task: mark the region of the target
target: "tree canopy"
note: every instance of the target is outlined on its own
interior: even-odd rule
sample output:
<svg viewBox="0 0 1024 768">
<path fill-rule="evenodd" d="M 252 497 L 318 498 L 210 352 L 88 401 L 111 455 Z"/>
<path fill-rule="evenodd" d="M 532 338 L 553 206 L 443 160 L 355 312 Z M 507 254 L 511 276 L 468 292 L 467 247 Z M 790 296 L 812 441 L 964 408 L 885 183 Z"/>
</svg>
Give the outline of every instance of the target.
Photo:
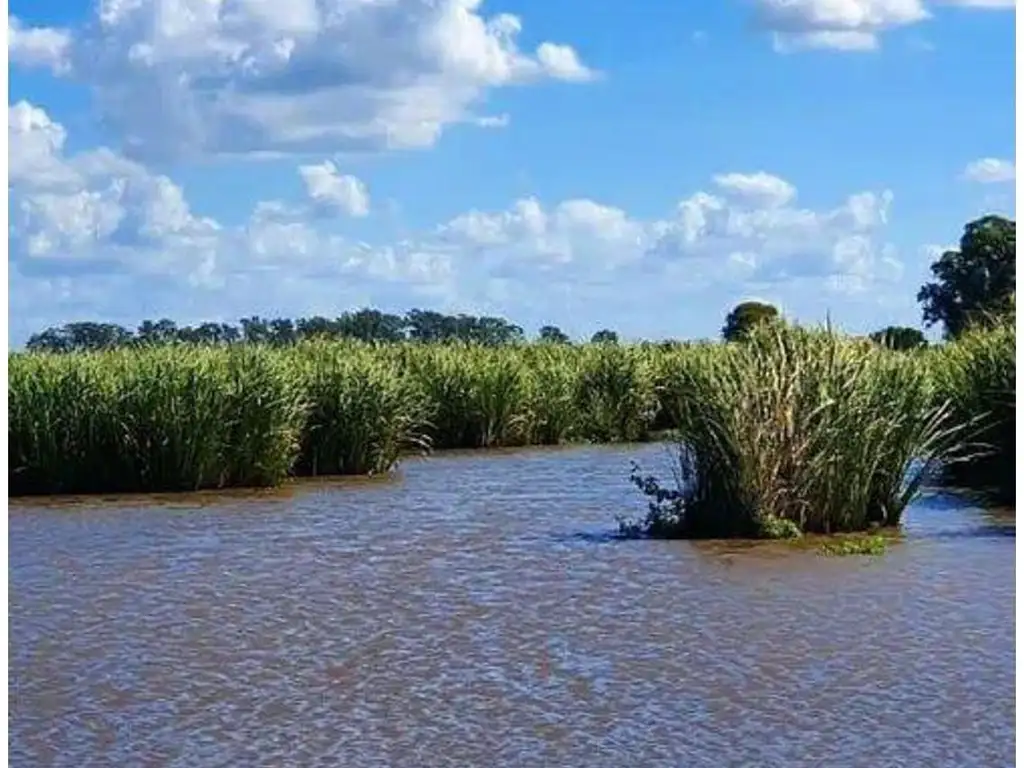
<svg viewBox="0 0 1024 768">
<path fill-rule="evenodd" d="M 722 331 L 723 339 L 727 341 L 738 341 L 745 337 L 751 329 L 761 322 L 772 321 L 779 317 L 778 309 L 772 305 L 753 301 L 738 304 L 727 316 Z"/>
<path fill-rule="evenodd" d="M 881 345 L 894 350 L 903 351 L 926 347 L 928 343 L 922 331 L 916 328 L 901 326 L 888 326 L 869 335 L 871 340 Z"/>
<path fill-rule="evenodd" d="M 1015 221 L 989 214 L 966 225 L 957 250 L 946 251 L 930 268 L 935 281 L 925 284 L 918 293 L 917 300 L 922 304 L 924 321 L 927 325 L 942 324 L 947 338 L 955 338 L 972 325 L 986 322 L 991 318 L 1012 310 L 1015 287 Z"/>
<path fill-rule="evenodd" d="M 457 341 L 496 345 L 520 342 L 524 339 L 524 329 L 501 318 L 464 315 L 447 315 L 432 311 L 415 309 L 403 316 L 372 309 L 361 309 L 332 319 L 319 316 L 294 320 L 287 318 L 268 319 L 257 316 L 242 318 L 237 326 L 226 323 L 207 322 L 194 326 L 179 326 L 171 319 L 145 320 L 134 332 L 122 326 L 108 323 L 78 322 L 47 329 L 30 337 L 26 346 L 31 351 L 67 352 L 97 350 L 116 347 L 155 345 L 174 343 L 215 344 L 249 343 L 282 346 L 313 338 L 349 339 L 385 343 L 410 340 L 428 343 Z"/>
<path fill-rule="evenodd" d="M 618 334 L 614 331 L 607 329 L 602 329 L 593 334 L 591 339 L 591 343 L 598 344 L 617 344 L 619 340 Z"/>
<path fill-rule="evenodd" d="M 539 330 L 539 340 L 542 342 L 560 344 L 566 344 L 571 342 L 570 337 L 562 331 L 559 327 L 551 325 L 544 325 Z"/>
</svg>

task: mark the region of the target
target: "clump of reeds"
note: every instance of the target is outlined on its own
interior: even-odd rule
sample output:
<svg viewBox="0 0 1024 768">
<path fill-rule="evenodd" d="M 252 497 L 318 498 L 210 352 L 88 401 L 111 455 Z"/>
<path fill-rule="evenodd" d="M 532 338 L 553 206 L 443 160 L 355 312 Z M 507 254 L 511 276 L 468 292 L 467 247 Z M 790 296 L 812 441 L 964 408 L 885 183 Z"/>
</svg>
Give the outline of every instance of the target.
<svg viewBox="0 0 1024 768">
<path fill-rule="evenodd" d="M 831 331 L 769 325 L 755 329 L 744 343 L 703 348 L 679 360 L 675 369 L 665 376 L 666 401 L 679 423 L 678 475 L 674 489 L 634 472 L 634 481 L 652 501 L 647 519 L 623 526 L 625 532 L 669 536 L 756 537 L 866 530 L 871 527 L 897 525 L 931 466 L 959 448 L 965 431 L 947 404 L 934 404 L 926 370 L 917 359 L 851 340 Z"/>
<path fill-rule="evenodd" d="M 654 369 L 648 351 L 640 347 L 605 344 L 594 344 L 585 348 L 580 361 L 575 396 L 575 408 L 578 414 L 578 432 L 583 438 L 596 442 L 630 442 L 645 439 L 654 423 L 659 403 L 655 391 Z"/>
<path fill-rule="evenodd" d="M 380 474 L 391 470 L 403 453 L 429 450 L 428 426 L 431 406 L 416 382 L 402 370 L 397 361 L 374 348 L 351 344 L 316 342 L 302 345 L 289 354 L 301 375 L 302 394 L 309 405 L 301 436 L 301 451 L 295 470 L 297 475 Z"/>
<path fill-rule="evenodd" d="M 1015 504 L 1015 328 L 1012 316 L 971 331 L 929 354 L 929 364 L 934 378 L 937 400 L 950 402 L 957 418 L 963 422 L 973 421 L 976 425 L 971 442 L 961 454 L 943 468 L 942 476 L 946 483 L 981 491 L 998 503 Z"/>
<path fill-rule="evenodd" d="M 431 439 L 436 448 L 481 448 L 523 444 L 527 442 L 526 433 L 527 401 L 526 394 L 526 375 L 518 358 L 517 350 L 470 345 L 440 345 L 410 348 L 406 357 L 410 375 L 417 383 L 428 400 L 431 414 Z"/>
<path fill-rule="evenodd" d="M 139 492 L 243 486 L 271 486 L 285 479 L 296 455 L 305 407 L 293 373 L 283 365 L 280 356 L 264 349 L 245 347 L 219 350 L 177 347 L 146 350 L 125 350 L 65 356 L 42 355 L 12 356 L 9 360 L 9 478 L 11 495 L 40 493 Z"/>
</svg>

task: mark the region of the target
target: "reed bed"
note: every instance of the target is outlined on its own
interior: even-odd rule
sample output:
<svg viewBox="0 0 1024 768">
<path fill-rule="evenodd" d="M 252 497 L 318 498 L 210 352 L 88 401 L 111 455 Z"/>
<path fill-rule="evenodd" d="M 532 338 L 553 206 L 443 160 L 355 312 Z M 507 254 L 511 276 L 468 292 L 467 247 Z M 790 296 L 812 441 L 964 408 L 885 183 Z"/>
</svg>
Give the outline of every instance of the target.
<svg viewBox="0 0 1024 768">
<path fill-rule="evenodd" d="M 297 456 L 306 410 L 298 378 L 281 356 L 259 347 L 237 347 L 228 349 L 164 348 L 140 352 L 124 350 L 78 355 L 14 355 L 9 358 L 9 494 L 179 491 L 232 486 L 271 486 L 286 478 Z"/>
<path fill-rule="evenodd" d="M 658 512 L 634 528 L 664 535 L 754 535 L 857 530 L 876 525 L 894 525 L 933 464 L 955 457 L 969 478 L 1013 488 L 1014 336 L 1010 325 L 969 336 L 938 351 L 902 354 L 827 331 L 766 327 L 739 344 L 581 345 L 538 344 L 499 346 L 306 342 L 290 348 L 173 346 L 66 355 L 14 354 L 9 357 L 9 494 L 157 491 L 279 484 L 289 476 L 387 473 L 406 454 L 437 449 L 645 440 L 661 430 L 673 430 L 680 440 L 678 483 L 670 489 L 638 474 L 634 479 L 650 496 Z M 998 448 L 983 455 L 968 449 L 970 430 L 985 421 L 977 440 Z"/>
<path fill-rule="evenodd" d="M 434 345 L 374 345 L 355 342 L 307 342 L 285 349 L 251 345 L 216 347 L 181 345 L 65 355 L 17 354 L 9 356 L 9 494 L 139 492 L 275 485 L 290 476 L 337 474 L 365 475 L 387 473 L 403 455 L 435 449 L 555 444 L 572 441 L 626 441 L 644 438 L 658 404 L 649 356 L 641 348 L 617 347 Z"/>
<path fill-rule="evenodd" d="M 990 328 L 971 331 L 953 343 L 930 353 L 929 367 L 933 373 L 937 401 L 949 401 L 959 421 L 974 421 L 977 426 L 973 433 L 973 439 L 957 459 L 946 464 L 941 478 L 948 484 L 978 490 L 999 504 L 1015 505 L 1015 326 L 1012 318 L 1007 318 Z"/>
<path fill-rule="evenodd" d="M 932 466 L 963 449 L 971 425 L 947 402 L 937 402 L 928 368 L 919 356 L 895 354 L 869 342 L 851 340 L 831 331 L 767 325 L 757 328 L 744 343 L 702 348 L 679 358 L 666 374 L 664 401 L 679 429 L 678 468 L 674 487 L 634 470 L 633 480 L 651 500 L 646 519 L 622 522 L 625 532 L 663 536 L 772 537 L 858 531 L 899 524 L 904 509 L 915 496 Z"/>
</svg>

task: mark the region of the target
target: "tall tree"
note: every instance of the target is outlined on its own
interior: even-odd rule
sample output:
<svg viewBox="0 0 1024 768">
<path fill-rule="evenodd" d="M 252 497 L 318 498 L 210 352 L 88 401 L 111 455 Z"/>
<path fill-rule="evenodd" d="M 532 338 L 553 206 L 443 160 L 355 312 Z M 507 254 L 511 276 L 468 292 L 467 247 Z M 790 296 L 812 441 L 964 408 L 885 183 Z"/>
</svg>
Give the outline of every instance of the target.
<svg viewBox="0 0 1024 768">
<path fill-rule="evenodd" d="M 539 340 L 546 343 L 565 344 L 570 343 L 570 337 L 562 331 L 559 327 L 551 325 L 544 325 L 539 330 Z"/>
<path fill-rule="evenodd" d="M 74 322 L 58 327 L 52 327 L 30 337 L 26 344 L 27 349 L 31 351 L 65 352 L 98 350 L 124 346 L 132 342 L 134 336 L 131 331 L 119 325 L 108 323 L 86 322 Z"/>
<path fill-rule="evenodd" d="M 591 339 L 591 343 L 596 344 L 617 344 L 619 340 L 618 335 L 615 331 L 607 329 L 602 329 L 593 334 Z"/>
<path fill-rule="evenodd" d="M 250 344 L 267 343 L 271 340 L 271 333 L 267 321 L 257 316 L 248 317 L 240 320 L 242 336 L 245 342 Z"/>
<path fill-rule="evenodd" d="M 763 322 L 770 322 L 778 319 L 779 315 L 778 309 L 772 305 L 754 301 L 739 303 L 727 316 L 722 332 L 723 338 L 727 341 L 738 341 L 744 338 L 754 327 Z"/>
<path fill-rule="evenodd" d="M 1012 310 L 1015 287 L 1015 221 L 989 214 L 967 224 L 957 250 L 946 251 L 930 268 L 936 281 L 925 284 L 919 291 L 917 299 L 923 306 L 923 317 L 927 326 L 942 323 L 947 338 L 955 338 L 973 324 L 986 322 L 989 318 Z"/>
<path fill-rule="evenodd" d="M 150 320 L 143 321 L 137 328 L 135 337 L 138 343 L 149 345 L 154 344 L 165 344 L 174 341 L 178 336 L 178 328 L 175 322 L 166 318 L 155 322 Z"/>
<path fill-rule="evenodd" d="M 889 326 L 869 335 L 873 342 L 894 350 L 903 351 L 926 347 L 927 341 L 924 335 L 919 329 L 900 326 Z"/>
</svg>

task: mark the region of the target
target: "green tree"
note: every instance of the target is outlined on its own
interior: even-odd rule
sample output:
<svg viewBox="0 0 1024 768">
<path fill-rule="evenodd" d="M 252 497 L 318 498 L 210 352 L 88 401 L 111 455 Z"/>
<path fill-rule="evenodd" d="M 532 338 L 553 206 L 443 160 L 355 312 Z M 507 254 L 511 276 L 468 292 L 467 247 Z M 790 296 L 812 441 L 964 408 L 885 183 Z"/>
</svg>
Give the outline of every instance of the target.
<svg viewBox="0 0 1024 768">
<path fill-rule="evenodd" d="M 58 327 L 52 327 L 30 337 L 26 344 L 28 351 L 69 352 L 98 350 L 124 346 L 133 341 L 134 335 L 131 331 L 119 325 L 109 323 L 87 322 L 74 322 Z"/>
<path fill-rule="evenodd" d="M 778 309 L 772 305 L 754 301 L 738 304 L 727 316 L 722 332 L 723 338 L 727 341 L 738 341 L 745 337 L 751 329 L 761 322 L 769 322 L 778 319 L 779 315 Z"/>
<path fill-rule="evenodd" d="M 994 215 L 988 215 L 966 224 L 957 250 L 948 250 L 930 266 L 936 281 L 925 284 L 916 297 L 923 306 L 923 321 L 930 326 L 942 322 L 947 338 L 956 338 L 973 324 L 986 322 L 988 318 L 1012 311 L 1015 286 L 1015 221 Z"/>
<path fill-rule="evenodd" d="M 894 350 L 903 351 L 926 347 L 928 343 L 924 335 L 919 329 L 900 326 L 889 326 L 871 334 L 869 338 L 876 343 Z"/>
<path fill-rule="evenodd" d="M 596 344 L 617 344 L 619 340 L 617 332 L 607 329 L 603 329 L 596 332 L 591 339 L 591 343 Z"/>
<path fill-rule="evenodd" d="M 539 330 L 539 340 L 544 343 L 565 344 L 570 343 L 570 337 L 562 331 L 559 327 L 551 325 L 544 325 Z"/>
<path fill-rule="evenodd" d="M 149 345 L 170 343 L 178 338 L 178 328 L 175 322 L 167 318 L 157 321 L 145 320 L 137 328 L 135 337 L 138 343 Z"/>
</svg>

